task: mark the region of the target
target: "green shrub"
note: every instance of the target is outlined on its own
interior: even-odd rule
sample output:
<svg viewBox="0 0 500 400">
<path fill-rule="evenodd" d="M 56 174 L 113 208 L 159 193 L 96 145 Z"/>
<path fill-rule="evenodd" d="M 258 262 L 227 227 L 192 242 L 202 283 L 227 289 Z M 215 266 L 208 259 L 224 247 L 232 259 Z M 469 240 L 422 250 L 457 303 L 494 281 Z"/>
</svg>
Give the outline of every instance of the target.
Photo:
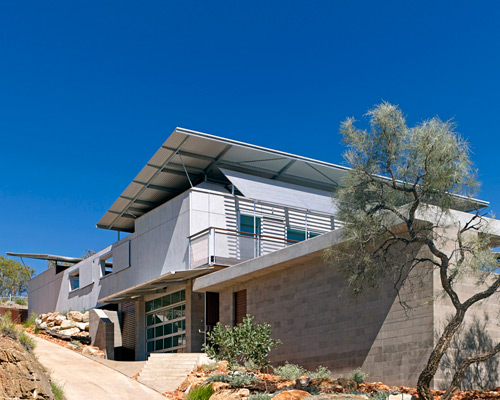
<svg viewBox="0 0 500 400">
<path fill-rule="evenodd" d="M 22 323 L 23 327 L 26 328 L 30 327 L 34 327 L 36 323 L 35 322 L 36 318 L 37 320 L 37 314 L 34 312 L 32 312 L 29 318 L 30 319 L 28 319 Z"/>
<path fill-rule="evenodd" d="M 26 350 L 31 351 L 35 348 L 36 344 L 34 340 L 27 334 L 23 331 L 22 330 L 19 334 L 19 335 L 18 339 L 21 344 Z"/>
<path fill-rule="evenodd" d="M 17 299 L 15 299 L 14 302 L 19 305 L 27 305 L 27 301 L 25 299 L 19 298 Z"/>
<path fill-rule="evenodd" d="M 250 396 L 248 400 L 270 400 L 273 396 L 273 395 L 265 393 L 258 393 Z"/>
<path fill-rule="evenodd" d="M 54 396 L 55 400 L 66 400 L 65 393 L 64 395 L 63 387 L 57 383 L 53 381 L 51 381 L 51 386 L 52 392 Z"/>
<path fill-rule="evenodd" d="M 211 384 L 207 385 L 201 385 L 197 386 L 188 394 L 187 399 L 188 400 L 207 400 L 211 397 L 214 392 Z"/>
<path fill-rule="evenodd" d="M 207 382 L 222 382 L 230 384 L 231 386 L 238 387 L 248 386 L 252 384 L 259 379 L 254 375 L 249 373 L 239 372 L 235 372 L 233 373 L 231 372 L 227 374 L 215 374 L 210 376 L 207 380 Z"/>
<path fill-rule="evenodd" d="M 247 360 L 246 362 L 245 360 L 244 367 L 247 369 L 245 370 L 253 371 L 257 371 L 259 370 L 259 366 L 253 361 L 251 360 Z"/>
<path fill-rule="evenodd" d="M 283 366 L 274 367 L 273 370 L 275 375 L 277 375 L 287 380 L 294 380 L 298 378 L 307 374 L 307 371 L 302 367 L 296 364 L 291 364 L 286 361 Z"/>
<path fill-rule="evenodd" d="M 14 322 L 12 320 L 10 310 L 0 317 L 0 333 L 6 336 L 16 340 L 18 337 L 19 333 Z"/>
<path fill-rule="evenodd" d="M 369 375 L 369 374 L 363 371 L 362 371 L 360 367 L 358 367 L 358 368 L 352 371 L 347 377 L 347 379 L 349 379 L 359 384 L 363 383 L 365 380 Z"/>
<path fill-rule="evenodd" d="M 247 315 L 242 322 L 234 327 L 227 326 L 217 323 L 211 332 L 207 333 L 207 339 L 203 349 L 209 357 L 217 361 L 226 360 L 231 364 L 236 364 L 243 365 L 248 361 L 252 361 L 261 369 L 269 364 L 268 356 L 269 352 L 281 342 L 270 337 L 272 332 L 270 324 L 255 324 L 253 316 Z"/>
<path fill-rule="evenodd" d="M 331 376 L 331 371 L 327 368 L 319 365 L 315 372 L 308 372 L 307 374 L 310 378 L 317 379 L 323 379 L 330 378 Z"/>
</svg>

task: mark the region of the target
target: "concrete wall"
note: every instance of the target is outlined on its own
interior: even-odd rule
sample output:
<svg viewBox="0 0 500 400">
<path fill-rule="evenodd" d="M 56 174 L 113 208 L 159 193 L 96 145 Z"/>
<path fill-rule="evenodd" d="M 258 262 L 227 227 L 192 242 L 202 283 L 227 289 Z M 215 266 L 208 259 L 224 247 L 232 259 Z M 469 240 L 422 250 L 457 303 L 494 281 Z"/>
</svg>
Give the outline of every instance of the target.
<svg viewBox="0 0 500 400">
<path fill-rule="evenodd" d="M 28 289 L 30 310 L 39 313 L 54 311 L 91 309 L 99 305 L 99 299 L 162 275 L 169 271 L 188 269 L 189 203 L 189 191 L 180 195 L 136 220 L 136 229 L 134 233 L 95 254 L 79 263 L 56 275 L 54 269 L 47 270 L 30 281 Z M 111 251 L 113 258 L 113 273 L 102 277 L 101 259 L 108 257 Z M 80 289 L 70 291 L 69 276 L 78 270 L 80 277 Z"/>
<path fill-rule="evenodd" d="M 364 298 L 355 299 L 338 296 L 347 284 L 336 272 L 334 267 L 323 262 L 320 256 L 307 262 L 292 264 L 285 270 L 275 272 L 228 288 L 220 292 L 220 311 L 222 323 L 232 325 L 233 321 L 233 292 L 247 289 L 247 312 L 256 316 L 256 322 L 267 322 L 272 325 L 273 337 L 281 339 L 284 343 L 271 353 L 271 359 L 274 364 L 281 364 L 287 361 L 313 369 L 320 365 L 327 366 L 337 374 L 345 374 L 358 367 L 370 373 L 370 380 L 376 381 L 380 380 L 388 384 L 414 384 L 421 368 L 429 353 L 433 340 L 433 305 L 426 302 L 432 294 L 432 276 L 422 276 L 422 285 L 408 294 L 407 299 L 414 308 L 408 316 L 401 306 L 394 290 L 389 286 Z"/>
</svg>

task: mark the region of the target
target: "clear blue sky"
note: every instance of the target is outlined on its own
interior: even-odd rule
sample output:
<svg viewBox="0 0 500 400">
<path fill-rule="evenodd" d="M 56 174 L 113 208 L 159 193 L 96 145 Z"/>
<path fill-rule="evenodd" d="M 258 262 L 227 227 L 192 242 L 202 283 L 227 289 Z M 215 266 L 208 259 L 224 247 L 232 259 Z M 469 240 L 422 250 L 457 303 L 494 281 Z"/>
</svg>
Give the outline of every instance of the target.
<svg viewBox="0 0 500 400">
<path fill-rule="evenodd" d="M 95 224 L 176 126 L 192 129 L 336 163 L 342 163 L 338 131 L 340 121 L 349 116 L 361 117 L 369 108 L 383 99 L 400 105 L 412 123 L 438 114 L 443 119 L 455 118 L 460 133 L 470 141 L 483 186 L 479 197 L 492 202 L 492 210 L 500 210 L 500 181 L 497 173 L 499 138 L 497 125 L 500 105 L 500 3 L 455 1 L 209 1 L 112 1 L 0 2 L 0 209 L 2 213 L 0 233 L 0 256 L 7 251 L 51 253 L 80 256 L 85 249 L 99 250 L 116 239 L 116 233 L 95 228 Z M 30 262 L 40 272 L 47 264 Z"/>
</svg>

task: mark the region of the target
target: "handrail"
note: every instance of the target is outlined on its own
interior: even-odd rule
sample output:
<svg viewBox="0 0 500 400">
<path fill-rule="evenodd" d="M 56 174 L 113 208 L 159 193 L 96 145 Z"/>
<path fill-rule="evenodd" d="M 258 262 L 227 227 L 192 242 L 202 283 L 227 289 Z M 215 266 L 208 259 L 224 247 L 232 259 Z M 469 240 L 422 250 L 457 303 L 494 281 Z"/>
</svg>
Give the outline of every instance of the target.
<svg viewBox="0 0 500 400">
<path fill-rule="evenodd" d="M 206 232 L 212 230 L 216 230 L 228 232 L 237 234 L 243 236 L 248 236 L 253 237 L 273 239 L 284 242 L 291 243 L 298 243 L 302 241 L 289 239 L 285 239 L 281 237 L 272 236 L 246 232 L 235 230 L 225 228 L 213 227 L 208 227 L 186 238 L 191 239 L 200 236 Z"/>
</svg>

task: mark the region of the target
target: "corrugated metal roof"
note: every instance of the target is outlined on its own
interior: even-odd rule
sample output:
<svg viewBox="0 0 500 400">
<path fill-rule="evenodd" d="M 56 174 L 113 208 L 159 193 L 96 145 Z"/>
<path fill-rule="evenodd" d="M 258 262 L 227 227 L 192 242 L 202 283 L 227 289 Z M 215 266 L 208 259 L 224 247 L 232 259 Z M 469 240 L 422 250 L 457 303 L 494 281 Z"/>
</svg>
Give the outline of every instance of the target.
<svg viewBox="0 0 500 400">
<path fill-rule="evenodd" d="M 188 189 L 190 185 L 186 172 L 194 186 L 207 178 L 228 181 L 218 168 L 224 168 L 260 176 L 264 178 L 291 183 L 328 191 L 333 190 L 346 167 L 336 165 L 291 154 L 177 127 L 97 224 L 97 228 L 134 232 L 134 219 L 146 213 Z M 321 174 L 314 169 L 321 169 Z"/>
<path fill-rule="evenodd" d="M 342 176 L 348 168 L 333 164 L 211 135 L 177 127 L 97 224 L 97 228 L 134 232 L 134 220 L 190 188 L 191 184 L 195 186 L 206 179 L 211 180 L 228 182 L 220 168 L 236 171 L 274 180 L 330 192 L 336 187 Z M 474 199 L 475 204 L 484 207 L 490 203 Z"/>
</svg>

